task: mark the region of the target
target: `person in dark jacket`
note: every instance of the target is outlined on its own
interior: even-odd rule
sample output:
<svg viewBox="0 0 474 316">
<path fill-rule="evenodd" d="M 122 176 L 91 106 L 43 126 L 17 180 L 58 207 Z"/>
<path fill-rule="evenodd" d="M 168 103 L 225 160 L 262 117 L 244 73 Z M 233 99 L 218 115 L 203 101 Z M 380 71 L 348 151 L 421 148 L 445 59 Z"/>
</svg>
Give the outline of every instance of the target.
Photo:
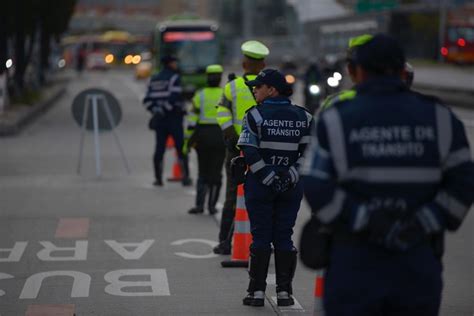
<svg viewBox="0 0 474 316">
<path fill-rule="evenodd" d="M 292 295 L 292 281 L 296 267 L 297 253 L 291 237 L 303 194 L 302 184 L 299 180 L 298 168 L 303 162 L 303 153 L 309 140 L 310 127 L 312 123 L 312 115 L 303 108 L 292 104 L 288 97 L 292 94 L 292 90 L 282 73 L 273 69 L 265 69 L 254 79 L 245 83 L 254 88 L 254 94 L 258 105 L 250 109 L 244 117 L 243 129 L 238 142 L 249 169 L 244 183 L 245 201 L 250 221 L 252 240 L 250 251 L 250 262 L 248 295 L 243 300 L 243 305 L 263 306 L 269 262 L 273 246 L 275 255 L 277 303 L 281 307 L 295 304 Z"/>
<path fill-rule="evenodd" d="M 449 109 L 434 98 L 412 92 L 401 79 L 405 64 L 405 55 L 400 45 L 388 35 L 379 34 L 364 40 L 353 53 L 355 86 L 353 96 L 337 101 L 320 114 L 310 145 L 305 155 L 305 163 L 302 169 L 306 197 L 317 220 L 332 230 L 332 244 L 325 276 L 324 307 L 327 316 L 415 315 L 438 316 L 441 299 L 443 238 L 446 231 L 454 231 L 459 228 L 474 200 L 474 167 L 463 124 Z"/>
<path fill-rule="evenodd" d="M 161 62 L 163 67 L 161 71 L 151 77 L 143 103 L 146 109 L 153 115 L 149 123 L 149 128 L 155 131 L 156 137 L 156 145 L 153 159 L 155 179 L 154 186 L 163 186 L 162 172 L 163 174 L 163 159 L 168 135 L 173 138 L 178 157 L 184 174 L 182 180 L 182 184 L 186 186 L 191 184 L 186 156 L 182 153 L 183 143 L 183 119 L 185 112 L 185 106 L 182 94 L 181 80 L 178 71 L 178 64 L 177 59 L 171 56 L 163 56 Z"/>
</svg>

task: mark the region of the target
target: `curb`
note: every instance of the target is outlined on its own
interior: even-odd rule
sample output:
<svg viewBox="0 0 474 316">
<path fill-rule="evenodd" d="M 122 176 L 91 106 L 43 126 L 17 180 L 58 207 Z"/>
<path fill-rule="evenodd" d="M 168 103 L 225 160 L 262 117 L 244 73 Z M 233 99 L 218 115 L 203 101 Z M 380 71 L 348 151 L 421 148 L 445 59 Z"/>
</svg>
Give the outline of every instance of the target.
<svg viewBox="0 0 474 316">
<path fill-rule="evenodd" d="M 47 98 L 33 105 L 29 106 L 26 105 L 22 106 L 17 105 L 15 111 L 5 112 L 8 114 L 4 117 L 0 116 L 0 137 L 9 136 L 13 136 L 19 133 L 22 129 L 22 128 L 45 112 L 65 93 L 67 84 L 65 83 L 61 83 L 49 89 Z"/>
<path fill-rule="evenodd" d="M 439 98 L 446 104 L 453 107 L 474 108 L 474 90 L 469 90 L 453 88 L 434 86 L 427 85 L 421 84 L 414 84 L 413 89 L 419 92 L 429 94 L 435 96 Z"/>
</svg>

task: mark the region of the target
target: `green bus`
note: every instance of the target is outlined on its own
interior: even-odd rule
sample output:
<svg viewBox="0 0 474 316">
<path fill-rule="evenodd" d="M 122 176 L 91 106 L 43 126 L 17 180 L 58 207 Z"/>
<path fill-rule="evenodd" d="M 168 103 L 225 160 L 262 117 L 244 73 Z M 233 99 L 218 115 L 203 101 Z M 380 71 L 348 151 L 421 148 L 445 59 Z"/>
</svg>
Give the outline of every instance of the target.
<svg viewBox="0 0 474 316">
<path fill-rule="evenodd" d="M 185 96 L 189 98 L 193 95 L 196 89 L 205 86 L 206 82 L 205 70 L 208 65 L 221 63 L 220 47 L 217 34 L 218 24 L 214 21 L 195 19 L 181 20 L 177 19 L 164 22 L 157 25 L 154 36 L 154 41 L 155 63 L 159 68 L 161 56 L 170 55 L 179 58 L 179 66 L 182 77 L 182 83 Z"/>
</svg>

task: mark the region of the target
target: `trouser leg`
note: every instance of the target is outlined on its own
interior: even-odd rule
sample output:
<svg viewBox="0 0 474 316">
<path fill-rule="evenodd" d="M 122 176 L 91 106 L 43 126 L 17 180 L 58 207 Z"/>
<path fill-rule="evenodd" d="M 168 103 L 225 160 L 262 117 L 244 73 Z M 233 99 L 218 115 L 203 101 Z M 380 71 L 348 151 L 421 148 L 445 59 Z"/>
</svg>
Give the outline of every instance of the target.
<svg viewBox="0 0 474 316">
<path fill-rule="evenodd" d="M 166 144 L 166 140 L 167 134 L 166 130 L 160 128 L 155 131 L 156 138 L 155 149 L 153 159 L 154 170 L 155 180 L 155 185 L 162 185 L 163 183 L 162 177 L 163 167 L 163 158 Z"/>
<path fill-rule="evenodd" d="M 266 289 L 266 281 L 271 253 L 271 249 L 254 248 L 250 250 L 249 277 L 250 278 L 249 285 L 247 290 L 248 294 L 243 300 L 243 305 L 256 306 L 263 306 L 265 298 L 264 293 Z"/>
<path fill-rule="evenodd" d="M 202 178 L 198 178 L 196 190 L 196 194 L 195 207 L 194 207 L 187 212 L 191 214 L 196 214 L 203 213 L 204 209 L 205 199 L 207 192 L 209 188 L 206 182 Z"/>
<path fill-rule="evenodd" d="M 292 295 L 292 281 L 294 277 L 295 272 L 297 263 L 297 250 L 279 250 L 275 249 L 275 262 L 276 278 L 277 306 L 287 306 L 294 305 L 294 300 L 291 295 Z"/>
<path fill-rule="evenodd" d="M 232 158 L 238 156 L 238 153 L 227 151 L 226 154 L 225 164 L 227 180 L 226 178 L 226 191 L 225 200 L 223 208 L 219 238 L 220 242 L 226 241 L 230 246 L 232 235 L 231 230 L 235 215 L 236 198 L 237 192 L 237 187 L 236 183 L 232 180 L 230 168 L 230 162 Z"/>
</svg>

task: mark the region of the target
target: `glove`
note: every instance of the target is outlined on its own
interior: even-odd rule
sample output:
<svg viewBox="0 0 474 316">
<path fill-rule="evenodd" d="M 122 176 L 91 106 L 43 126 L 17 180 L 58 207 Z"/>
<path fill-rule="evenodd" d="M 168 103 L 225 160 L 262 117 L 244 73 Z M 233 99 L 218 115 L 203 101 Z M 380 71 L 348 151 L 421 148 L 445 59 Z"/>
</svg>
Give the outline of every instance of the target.
<svg viewBox="0 0 474 316">
<path fill-rule="evenodd" d="M 223 131 L 225 144 L 228 149 L 233 152 L 238 152 L 238 150 L 236 146 L 238 141 L 239 137 L 235 131 L 234 127 L 232 126 L 224 130 Z"/>
<path fill-rule="evenodd" d="M 422 227 L 418 220 L 413 216 L 405 219 L 396 218 L 395 212 L 379 210 L 374 212 L 373 212 L 369 221 L 369 240 L 374 243 L 382 246 L 388 249 L 398 251 L 405 251 L 419 244 L 426 236 Z"/>
<path fill-rule="evenodd" d="M 185 154 L 185 156 L 189 154 L 189 139 L 185 139 L 183 143 L 182 152 L 184 156 Z"/>
<path fill-rule="evenodd" d="M 291 186 L 291 177 L 287 174 L 277 174 L 274 178 L 273 182 L 271 184 L 272 191 L 276 193 L 282 193 L 287 191 Z"/>
</svg>

